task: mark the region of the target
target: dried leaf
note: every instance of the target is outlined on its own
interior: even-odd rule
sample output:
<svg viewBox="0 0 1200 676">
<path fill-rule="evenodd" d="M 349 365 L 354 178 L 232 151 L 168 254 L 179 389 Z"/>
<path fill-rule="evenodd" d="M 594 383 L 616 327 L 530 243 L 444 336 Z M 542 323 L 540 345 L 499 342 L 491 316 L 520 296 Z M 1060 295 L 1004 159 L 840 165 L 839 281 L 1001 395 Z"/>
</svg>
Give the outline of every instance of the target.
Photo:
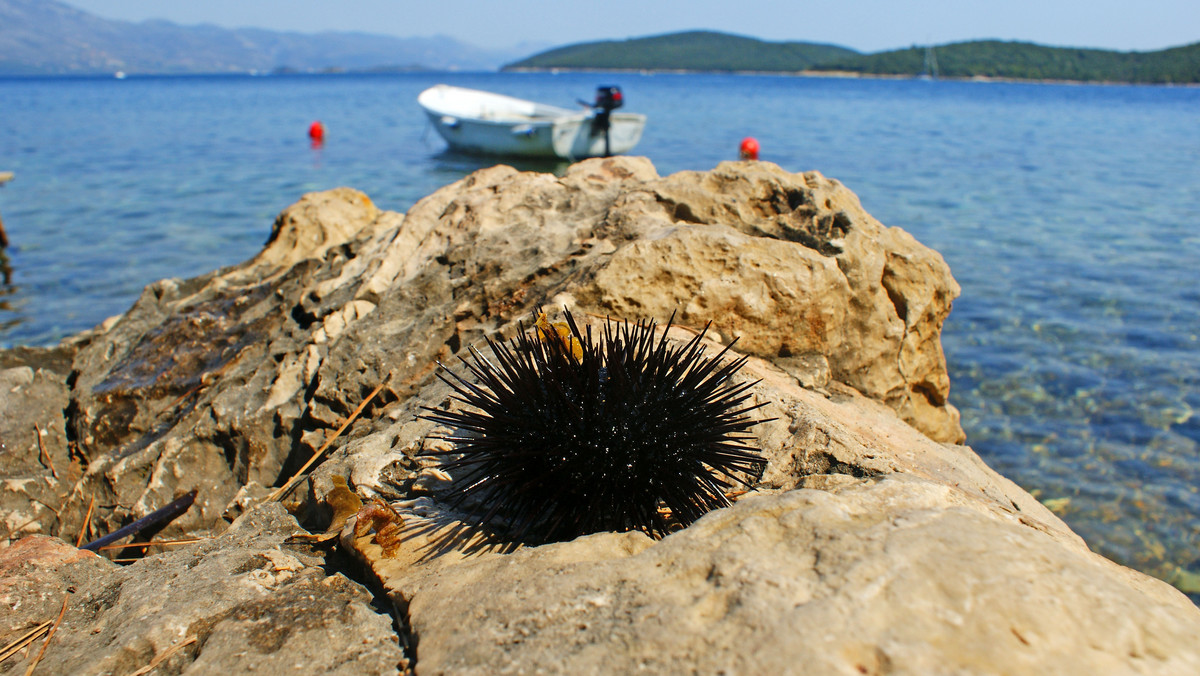
<svg viewBox="0 0 1200 676">
<path fill-rule="evenodd" d="M 330 530 L 340 530 L 347 520 L 363 508 L 363 501 L 349 488 L 345 476 L 335 475 L 330 478 L 335 487 L 325 495 L 324 501 L 334 512 Z"/>
</svg>

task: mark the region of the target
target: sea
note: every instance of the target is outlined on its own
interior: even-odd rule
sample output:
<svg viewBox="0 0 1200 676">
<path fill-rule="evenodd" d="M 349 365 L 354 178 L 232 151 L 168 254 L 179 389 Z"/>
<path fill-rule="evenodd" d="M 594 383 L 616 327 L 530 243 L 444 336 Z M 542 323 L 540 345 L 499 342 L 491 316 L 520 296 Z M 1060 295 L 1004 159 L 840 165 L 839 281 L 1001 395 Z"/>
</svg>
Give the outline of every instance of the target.
<svg viewBox="0 0 1200 676">
<path fill-rule="evenodd" d="M 1034 494 L 1107 557 L 1168 581 L 1200 598 L 1200 88 L 1180 87 L 656 73 L 393 73 L 381 74 L 0 78 L 0 171 L 14 171 L 16 179 L 0 188 L 0 217 L 11 241 L 4 263 L 11 279 L 0 286 L 0 346 L 49 345 L 128 309 L 145 285 L 161 278 L 194 276 L 253 257 L 267 238 L 274 216 L 306 192 L 346 185 L 364 190 L 381 208 L 404 211 L 422 197 L 496 160 L 449 154 L 416 105 L 417 94 L 437 82 L 483 89 L 569 107 L 592 98 L 596 85 L 621 85 L 628 110 L 649 115 L 637 153 L 649 157 L 661 174 L 706 169 L 736 158 L 740 140 L 751 135 L 761 143 L 761 158 L 794 172 L 817 170 L 854 190 L 867 210 L 886 225 L 901 227 L 944 256 L 962 288 L 942 335 L 952 383 L 951 402 L 960 408 L 969 443 L 991 466 Z M 306 132 L 317 119 L 327 128 L 324 146 L 313 147 Z M 522 162 L 519 169 L 562 172 L 565 164 Z"/>
</svg>

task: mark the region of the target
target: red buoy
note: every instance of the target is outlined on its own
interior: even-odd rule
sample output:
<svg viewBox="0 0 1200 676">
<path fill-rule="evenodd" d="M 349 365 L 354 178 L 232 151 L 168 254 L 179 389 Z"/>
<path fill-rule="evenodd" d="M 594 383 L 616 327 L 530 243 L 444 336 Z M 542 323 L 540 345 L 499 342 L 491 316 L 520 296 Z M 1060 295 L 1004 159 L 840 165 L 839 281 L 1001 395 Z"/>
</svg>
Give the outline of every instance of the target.
<svg viewBox="0 0 1200 676">
<path fill-rule="evenodd" d="M 759 143 L 754 137 L 747 137 L 742 140 L 739 153 L 742 160 L 757 160 L 759 153 Z"/>
<path fill-rule="evenodd" d="M 315 121 L 309 126 L 308 135 L 315 145 L 323 142 L 325 134 L 325 126 L 319 121 Z"/>
</svg>

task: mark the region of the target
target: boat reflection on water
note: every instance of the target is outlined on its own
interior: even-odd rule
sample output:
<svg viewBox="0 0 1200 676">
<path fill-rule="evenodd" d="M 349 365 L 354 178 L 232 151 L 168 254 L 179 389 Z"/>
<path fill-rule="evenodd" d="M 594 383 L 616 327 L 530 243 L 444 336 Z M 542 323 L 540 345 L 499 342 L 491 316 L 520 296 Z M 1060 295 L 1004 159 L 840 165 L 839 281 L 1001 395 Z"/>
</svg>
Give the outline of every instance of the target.
<svg viewBox="0 0 1200 676">
<path fill-rule="evenodd" d="M 469 154 L 447 149 L 430 157 L 434 169 L 439 172 L 456 176 L 454 180 L 477 170 L 499 165 L 511 166 L 519 171 L 526 171 L 553 174 L 557 176 L 563 176 L 571 165 L 568 161 L 557 158 L 510 157 Z"/>
</svg>

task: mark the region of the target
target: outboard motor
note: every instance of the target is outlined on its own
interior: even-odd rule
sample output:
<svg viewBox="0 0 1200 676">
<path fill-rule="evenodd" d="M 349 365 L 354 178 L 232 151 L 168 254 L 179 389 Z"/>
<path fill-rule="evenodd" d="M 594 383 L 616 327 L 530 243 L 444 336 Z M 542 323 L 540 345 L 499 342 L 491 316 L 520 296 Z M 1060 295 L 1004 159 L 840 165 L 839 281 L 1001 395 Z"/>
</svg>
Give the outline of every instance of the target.
<svg viewBox="0 0 1200 676">
<path fill-rule="evenodd" d="M 593 107 L 594 114 L 591 131 L 592 135 L 603 132 L 605 140 L 605 158 L 611 155 L 609 131 L 611 126 L 610 115 L 612 111 L 622 106 L 624 102 L 622 93 L 619 86 L 599 86 L 596 91 L 595 101 Z"/>
<path fill-rule="evenodd" d="M 619 86 L 600 86 L 597 89 L 594 107 L 609 112 L 623 106 L 623 97 Z"/>
</svg>

